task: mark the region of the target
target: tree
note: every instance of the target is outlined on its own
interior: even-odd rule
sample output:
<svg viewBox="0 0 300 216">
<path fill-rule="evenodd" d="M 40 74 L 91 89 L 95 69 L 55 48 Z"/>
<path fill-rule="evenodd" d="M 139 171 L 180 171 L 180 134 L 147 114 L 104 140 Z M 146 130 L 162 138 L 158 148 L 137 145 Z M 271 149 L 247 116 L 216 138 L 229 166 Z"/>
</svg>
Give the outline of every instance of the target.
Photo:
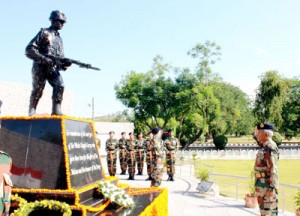
<svg viewBox="0 0 300 216">
<path fill-rule="evenodd" d="M 288 138 L 291 138 L 300 134 L 300 100 L 299 102 L 300 94 L 300 82 L 299 77 L 297 78 L 291 79 L 287 79 L 286 82 L 288 86 L 288 91 L 285 104 L 283 105 L 282 116 L 283 120 L 282 126 L 280 131 Z"/>
<path fill-rule="evenodd" d="M 275 123 L 276 127 L 280 128 L 283 122 L 282 113 L 283 108 L 286 98 L 288 87 L 285 81 L 285 79 L 280 76 L 277 71 L 268 71 L 261 76 L 261 82 L 257 91 L 255 100 L 254 109 L 254 113 L 258 121 Z"/>
<path fill-rule="evenodd" d="M 239 88 L 228 83 L 224 82 L 219 82 L 214 85 L 214 89 L 215 95 L 220 101 L 220 105 L 221 113 L 218 120 L 218 123 L 212 130 L 213 135 L 231 134 L 240 135 L 251 134 L 255 122 L 254 118 L 250 104 L 250 100 L 247 94 L 245 93 Z"/>
</svg>

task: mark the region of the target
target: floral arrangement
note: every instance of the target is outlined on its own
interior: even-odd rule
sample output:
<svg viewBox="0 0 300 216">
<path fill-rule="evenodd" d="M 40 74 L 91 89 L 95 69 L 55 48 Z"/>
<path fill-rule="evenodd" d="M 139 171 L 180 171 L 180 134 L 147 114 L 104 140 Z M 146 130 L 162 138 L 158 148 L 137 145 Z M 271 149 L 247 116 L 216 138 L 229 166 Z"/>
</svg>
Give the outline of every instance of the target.
<svg viewBox="0 0 300 216">
<path fill-rule="evenodd" d="M 126 208 L 130 208 L 134 206 L 134 202 L 132 198 L 127 194 L 126 194 L 124 190 L 107 181 L 100 181 L 98 185 L 99 190 L 100 190 L 104 197 L 117 204 Z"/>
<path fill-rule="evenodd" d="M 25 216 L 29 215 L 32 211 L 39 209 L 46 209 L 59 211 L 63 213 L 63 216 L 71 216 L 72 214 L 72 212 L 68 204 L 67 203 L 53 200 L 46 200 L 31 202 L 28 203 L 26 200 L 16 194 L 12 196 L 11 201 L 19 203 L 19 208 L 12 213 L 11 216 L 17 216 L 21 215 Z"/>
</svg>

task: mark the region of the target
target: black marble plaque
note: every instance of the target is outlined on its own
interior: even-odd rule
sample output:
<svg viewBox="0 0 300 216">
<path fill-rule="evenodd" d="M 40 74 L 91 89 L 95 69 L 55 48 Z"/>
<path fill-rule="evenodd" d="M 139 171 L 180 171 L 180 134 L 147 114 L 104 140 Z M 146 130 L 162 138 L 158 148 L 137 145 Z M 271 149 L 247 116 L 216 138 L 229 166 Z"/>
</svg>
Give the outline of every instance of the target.
<svg viewBox="0 0 300 216">
<path fill-rule="evenodd" d="M 71 184 L 73 188 L 79 188 L 85 185 L 96 182 L 102 178 L 102 168 L 100 162 L 99 154 L 96 148 L 95 138 L 92 130 L 91 123 L 66 119 L 65 123 L 66 131 L 65 130 L 68 153 L 68 157 L 70 170 L 71 180 Z"/>
</svg>

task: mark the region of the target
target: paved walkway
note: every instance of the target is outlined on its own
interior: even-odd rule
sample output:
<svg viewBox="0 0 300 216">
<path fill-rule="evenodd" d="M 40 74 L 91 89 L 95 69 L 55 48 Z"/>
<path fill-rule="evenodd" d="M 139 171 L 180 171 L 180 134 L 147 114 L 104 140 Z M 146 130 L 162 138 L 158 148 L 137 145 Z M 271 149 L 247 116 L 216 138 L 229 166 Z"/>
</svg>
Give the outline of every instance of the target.
<svg viewBox="0 0 300 216">
<path fill-rule="evenodd" d="M 168 188 L 169 194 L 168 198 L 169 208 L 169 215 L 172 216 L 220 216 L 218 215 L 227 216 L 250 216 L 259 215 L 259 210 L 255 209 L 245 208 L 243 200 L 238 200 L 231 198 L 220 196 L 213 197 L 208 195 L 206 196 L 202 195 L 196 190 L 199 180 L 198 180 L 190 175 L 190 166 L 182 166 L 180 173 L 179 171 L 180 167 L 177 167 L 178 173 L 175 178 L 175 181 L 173 182 L 166 181 L 168 175 L 164 174 L 163 177 L 163 181 L 161 187 L 165 187 Z M 134 187 L 150 187 L 150 182 L 144 180 L 147 178 L 146 174 L 146 170 L 144 170 L 144 176 L 135 176 L 135 180 L 131 181 L 127 180 L 128 176 L 122 175 L 118 175 L 120 182 L 128 183 Z M 294 216 L 296 213 L 284 212 L 280 211 L 280 216 Z M 106 163 L 102 159 L 105 168 L 107 171 Z"/>
</svg>

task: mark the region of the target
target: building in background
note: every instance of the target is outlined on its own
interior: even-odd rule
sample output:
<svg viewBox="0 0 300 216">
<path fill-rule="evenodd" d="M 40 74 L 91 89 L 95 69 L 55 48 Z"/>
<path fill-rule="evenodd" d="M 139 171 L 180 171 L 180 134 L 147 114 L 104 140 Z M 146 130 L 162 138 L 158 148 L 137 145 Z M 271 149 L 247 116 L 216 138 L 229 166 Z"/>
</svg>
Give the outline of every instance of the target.
<svg viewBox="0 0 300 216">
<path fill-rule="evenodd" d="M 125 122 L 95 122 L 94 124 L 96 132 L 97 132 L 97 137 L 100 141 L 100 155 L 106 155 L 105 146 L 106 141 L 109 137 L 109 133 L 110 131 L 114 131 L 115 133 L 115 137 L 116 139 L 120 139 L 121 138 L 121 134 L 122 132 L 126 132 L 126 137 L 129 138 L 128 135 L 129 132 L 133 132 L 134 130 L 134 125 L 133 123 Z"/>
<path fill-rule="evenodd" d="M 24 84 L 0 81 L 0 98 L 3 102 L 2 107 L 2 111 L 1 109 L 2 116 L 28 116 L 29 102 L 30 95 L 32 88 L 31 84 Z M 47 84 L 42 97 L 39 102 L 37 109 L 37 115 L 51 114 L 52 108 L 52 89 Z M 64 93 L 64 99 L 62 103 L 62 109 L 64 114 L 68 115 L 72 115 L 72 94 L 66 90 Z"/>
</svg>

